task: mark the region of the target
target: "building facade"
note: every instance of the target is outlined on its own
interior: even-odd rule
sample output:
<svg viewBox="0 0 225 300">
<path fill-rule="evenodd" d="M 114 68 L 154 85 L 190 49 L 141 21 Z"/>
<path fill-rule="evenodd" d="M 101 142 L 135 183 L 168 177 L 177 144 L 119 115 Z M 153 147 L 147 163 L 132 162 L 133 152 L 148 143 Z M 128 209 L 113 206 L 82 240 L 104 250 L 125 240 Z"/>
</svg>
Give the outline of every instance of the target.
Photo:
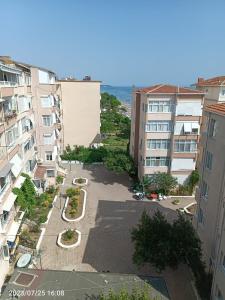
<svg viewBox="0 0 225 300">
<path fill-rule="evenodd" d="M 5 277 L 9 270 L 9 255 L 14 253 L 18 241 L 17 234 L 21 224 L 24 213 L 15 205 L 16 195 L 11 191 L 15 187 L 20 188 L 26 178 L 20 175 L 24 172 L 32 176 L 37 168 L 36 154 L 34 147 L 36 139 L 34 114 L 32 102 L 31 75 L 30 69 L 25 66 L 16 65 L 9 57 L 0 57 L 0 271 L 0 288 L 2 285 Z"/>
<path fill-rule="evenodd" d="M 64 172 L 58 165 L 58 160 L 61 149 L 61 108 L 60 87 L 55 80 L 55 74 L 51 71 L 30 65 L 14 61 L 9 57 L 0 57 L 0 271 L 0 287 L 2 286 L 5 276 L 8 272 L 10 267 L 9 258 L 14 252 L 19 241 L 18 235 L 24 214 L 15 203 L 16 195 L 11 191 L 15 187 L 20 188 L 25 180 L 25 177 L 21 176 L 23 172 L 31 176 L 36 187 L 42 189 L 48 185 L 55 183 L 55 178 L 59 172 Z"/>
<path fill-rule="evenodd" d="M 204 93 L 200 91 L 187 88 L 180 88 L 176 86 L 166 85 L 161 84 L 134 91 L 133 96 L 131 124 L 130 153 L 133 158 L 138 169 L 138 176 L 141 178 L 146 175 L 151 175 L 157 172 L 167 172 L 177 178 L 179 183 L 183 184 L 192 171 L 195 169 L 197 157 L 197 147 L 199 139 L 199 135 L 204 97 Z"/>
<path fill-rule="evenodd" d="M 204 108 L 204 115 L 205 123 L 201 131 L 201 146 L 203 150 L 202 155 L 202 159 L 199 166 L 200 178 L 199 188 L 196 193 L 197 209 L 196 219 L 194 221 L 195 227 L 202 242 L 205 261 L 207 266 L 213 273 L 212 299 L 219 300 L 225 299 L 225 288 L 224 284 L 225 276 L 225 103 L 221 104 L 217 104 L 209 105 Z"/>
<path fill-rule="evenodd" d="M 70 79 L 66 80 L 61 80 L 59 81 L 61 88 L 62 101 L 63 111 L 63 146 L 64 150 L 67 145 L 73 146 L 76 145 L 88 147 L 92 145 L 98 144 L 100 140 L 99 135 L 100 137 L 100 81 L 84 80 L 75 80 Z"/>
</svg>

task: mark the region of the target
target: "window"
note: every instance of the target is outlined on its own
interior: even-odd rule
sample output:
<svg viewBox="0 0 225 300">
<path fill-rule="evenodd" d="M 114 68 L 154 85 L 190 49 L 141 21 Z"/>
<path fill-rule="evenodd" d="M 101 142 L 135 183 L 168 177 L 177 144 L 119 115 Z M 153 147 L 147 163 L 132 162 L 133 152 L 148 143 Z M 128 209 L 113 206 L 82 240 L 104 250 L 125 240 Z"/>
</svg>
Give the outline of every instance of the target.
<svg viewBox="0 0 225 300">
<path fill-rule="evenodd" d="M 210 171 L 212 168 L 212 164 L 213 156 L 211 152 L 207 151 L 206 153 L 205 160 L 205 167 L 209 169 Z"/>
<path fill-rule="evenodd" d="M 48 169 L 46 170 L 47 176 L 48 177 L 54 177 L 55 176 L 55 172 L 54 169 Z"/>
<path fill-rule="evenodd" d="M 225 95 L 225 89 L 222 89 L 221 93 L 224 97 Z"/>
<path fill-rule="evenodd" d="M 0 246 L 0 259 L 7 260 L 9 260 L 9 252 L 8 245 L 2 245 L 4 246 Z"/>
<path fill-rule="evenodd" d="M 146 157 L 146 166 L 151 166 L 149 167 L 156 166 L 169 166 L 169 163 L 170 161 L 168 157 Z"/>
<path fill-rule="evenodd" d="M 201 191 L 201 195 L 206 201 L 208 198 L 208 187 L 207 183 L 203 180 L 202 182 Z"/>
<path fill-rule="evenodd" d="M 41 104 L 43 108 L 48 108 L 52 106 L 52 102 L 50 97 L 46 96 L 42 96 L 41 99 Z"/>
<path fill-rule="evenodd" d="M 157 150 L 158 149 L 163 149 L 161 150 L 169 149 L 170 147 L 170 140 L 168 139 L 148 139 L 147 142 L 147 149 Z"/>
<path fill-rule="evenodd" d="M 0 177 L 0 194 L 4 191 L 6 187 L 9 182 L 9 180 L 7 176 L 3 177 Z"/>
<path fill-rule="evenodd" d="M 198 215 L 198 222 L 202 224 L 204 224 L 204 216 L 203 212 L 201 208 L 199 208 Z"/>
<path fill-rule="evenodd" d="M 6 132 L 6 140 L 7 146 L 12 146 L 17 138 L 19 137 L 18 127 L 16 126 L 12 127 Z"/>
<path fill-rule="evenodd" d="M 45 156 L 47 161 L 52 161 L 53 160 L 52 151 L 47 151 L 46 153 L 45 151 Z"/>
<path fill-rule="evenodd" d="M 196 152 L 197 150 L 197 142 L 194 140 L 176 140 L 175 143 L 175 147 L 174 151 L 177 152 Z"/>
<path fill-rule="evenodd" d="M 167 112 L 165 113 L 171 112 L 171 102 L 169 101 L 149 101 L 148 108 L 148 112 L 158 113 L 159 112 Z"/>
<path fill-rule="evenodd" d="M 210 119 L 208 125 L 208 133 L 210 137 L 215 137 L 216 133 L 216 126 L 217 124 L 215 119 Z"/>
<path fill-rule="evenodd" d="M 46 145 L 51 145 L 53 142 L 53 136 L 50 132 L 50 134 L 43 134 L 43 143 Z"/>
<path fill-rule="evenodd" d="M 44 115 L 42 116 L 43 120 L 43 125 L 46 126 L 51 126 L 53 124 L 52 115 Z"/>
<path fill-rule="evenodd" d="M 146 132 L 170 132 L 171 130 L 171 121 L 148 121 L 146 125 Z"/>
</svg>

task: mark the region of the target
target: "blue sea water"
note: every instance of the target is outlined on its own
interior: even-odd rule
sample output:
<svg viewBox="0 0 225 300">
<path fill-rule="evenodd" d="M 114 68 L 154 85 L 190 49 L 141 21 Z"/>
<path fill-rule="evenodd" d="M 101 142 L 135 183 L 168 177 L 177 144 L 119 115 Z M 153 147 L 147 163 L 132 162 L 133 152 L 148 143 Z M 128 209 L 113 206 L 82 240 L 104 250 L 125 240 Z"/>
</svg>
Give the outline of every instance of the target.
<svg viewBox="0 0 225 300">
<path fill-rule="evenodd" d="M 115 96 L 121 101 L 125 103 L 131 104 L 132 94 L 132 86 L 115 86 L 105 85 L 101 85 L 101 93 L 107 92 L 108 93 Z"/>
</svg>

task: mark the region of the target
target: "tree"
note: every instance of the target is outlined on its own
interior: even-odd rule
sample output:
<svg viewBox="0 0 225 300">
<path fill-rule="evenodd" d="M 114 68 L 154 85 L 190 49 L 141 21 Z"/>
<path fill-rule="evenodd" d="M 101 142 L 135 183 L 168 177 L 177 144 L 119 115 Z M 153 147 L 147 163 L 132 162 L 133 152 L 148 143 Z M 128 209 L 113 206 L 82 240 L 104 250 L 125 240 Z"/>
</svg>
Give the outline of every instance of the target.
<svg viewBox="0 0 225 300">
<path fill-rule="evenodd" d="M 117 173 L 127 172 L 128 174 L 133 175 L 135 172 L 134 163 L 131 157 L 127 155 L 128 154 L 124 151 L 109 151 L 107 156 L 105 157 L 104 162 L 105 165 L 108 169 L 113 171 Z"/>
<path fill-rule="evenodd" d="M 189 219 L 185 219 L 183 215 L 179 214 L 177 218 L 171 225 L 159 211 L 158 211 L 151 217 L 145 212 L 144 212 L 138 225 L 132 230 L 131 237 L 134 247 L 133 262 L 139 266 L 145 263 L 149 263 L 161 271 L 168 267 L 176 268 L 181 263 L 187 264 L 192 270 L 195 277 L 196 286 L 202 299 L 209 299 L 210 295 L 211 278 L 211 274 L 206 271 L 202 256 L 201 242 L 196 233 Z"/>
<path fill-rule="evenodd" d="M 176 187 L 178 183 L 176 178 L 167 173 L 160 173 L 160 172 L 155 174 L 150 177 L 150 182 L 149 187 L 150 189 L 159 193 L 163 193 L 164 195 L 168 195 L 169 192 Z"/>
<path fill-rule="evenodd" d="M 154 266 L 161 271 L 167 266 L 168 262 L 169 252 L 168 254 L 171 235 L 171 226 L 164 217 L 161 212 L 157 211 L 152 218 L 144 211 L 142 215 L 141 219 L 137 227 L 132 230 L 131 238 L 135 246 L 135 250 L 133 255 L 133 259 L 134 263 L 140 266 L 146 263 L 150 263 Z"/>
<path fill-rule="evenodd" d="M 112 290 L 109 291 L 108 295 L 104 295 L 104 294 L 101 295 L 99 300 L 152 300 L 156 300 L 155 296 L 154 299 L 151 295 L 151 291 L 150 288 L 147 284 L 142 288 L 133 288 L 132 292 L 130 294 L 126 289 L 122 289 L 119 293 L 116 293 Z"/>
<path fill-rule="evenodd" d="M 196 185 L 199 181 L 200 177 L 199 172 L 197 170 L 193 170 L 188 179 L 188 183 L 190 187 L 191 191 L 192 193 L 193 191 L 193 190 Z"/>
</svg>

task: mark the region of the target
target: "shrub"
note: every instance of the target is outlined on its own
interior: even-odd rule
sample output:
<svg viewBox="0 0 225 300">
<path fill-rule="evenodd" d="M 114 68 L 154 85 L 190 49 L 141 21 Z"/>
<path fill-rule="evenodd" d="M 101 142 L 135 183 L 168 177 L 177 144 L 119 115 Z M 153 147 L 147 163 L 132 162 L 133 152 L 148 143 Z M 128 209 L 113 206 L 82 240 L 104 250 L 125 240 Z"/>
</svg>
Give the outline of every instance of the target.
<svg viewBox="0 0 225 300">
<path fill-rule="evenodd" d="M 56 177 L 56 183 L 58 184 L 62 184 L 63 182 L 64 177 L 59 175 Z"/>
<path fill-rule="evenodd" d="M 71 205 L 72 209 L 77 210 L 78 204 L 78 202 L 76 198 L 73 198 L 71 202 L 70 203 L 70 207 Z"/>
<path fill-rule="evenodd" d="M 79 178 L 78 177 L 77 182 L 80 184 L 84 183 L 85 180 L 83 178 Z"/>
<path fill-rule="evenodd" d="M 74 231 L 70 229 L 68 229 L 68 231 L 67 229 L 65 233 L 63 233 L 63 239 L 66 240 L 71 240 L 72 239 L 74 235 Z"/>
<path fill-rule="evenodd" d="M 52 185 L 48 186 L 48 188 L 46 190 L 47 193 L 52 195 L 53 194 L 56 192 L 56 188 L 53 186 L 55 185 Z"/>
<path fill-rule="evenodd" d="M 66 191 L 66 193 L 67 197 L 71 198 L 76 195 L 76 189 L 72 188 L 68 188 Z"/>
<path fill-rule="evenodd" d="M 45 214 L 43 214 L 39 216 L 38 221 L 39 224 L 44 223 L 47 221 L 47 215 Z"/>
</svg>

